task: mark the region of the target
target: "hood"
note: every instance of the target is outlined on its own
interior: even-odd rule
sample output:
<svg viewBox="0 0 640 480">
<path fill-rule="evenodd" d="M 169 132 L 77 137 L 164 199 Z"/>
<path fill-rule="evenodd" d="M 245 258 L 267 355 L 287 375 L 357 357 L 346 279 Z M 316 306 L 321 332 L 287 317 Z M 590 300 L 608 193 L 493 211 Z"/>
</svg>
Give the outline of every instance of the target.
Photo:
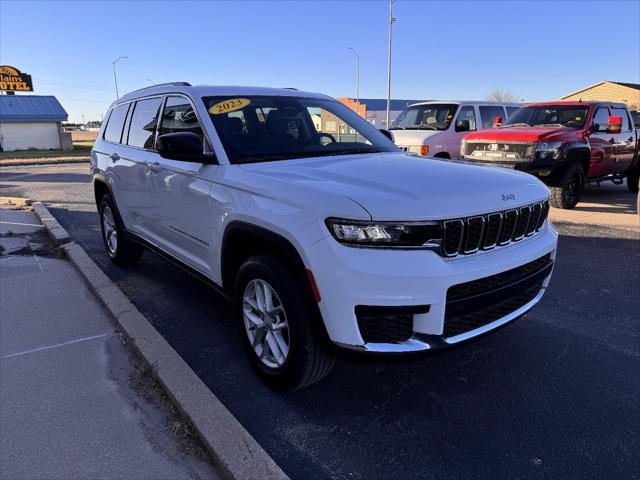
<svg viewBox="0 0 640 480">
<path fill-rule="evenodd" d="M 431 220 L 462 217 L 507 209 L 545 199 L 548 195 L 548 189 L 535 177 L 519 171 L 477 165 L 464 162 L 439 160 L 396 153 L 326 157 L 243 165 L 244 171 L 262 177 L 256 180 L 259 185 L 271 184 L 271 194 L 287 197 L 292 190 L 305 190 L 311 202 L 315 196 L 314 192 L 331 193 L 349 198 L 363 207 L 374 220 Z M 331 217 L 335 212 L 325 212 Z"/>
<path fill-rule="evenodd" d="M 520 141 L 528 142 L 563 140 L 568 138 L 575 139 L 579 130 L 567 127 L 499 127 L 468 134 L 464 137 L 465 141 L 474 140 Z"/>
<path fill-rule="evenodd" d="M 442 133 L 442 131 L 430 130 L 390 130 L 394 138 L 394 143 L 399 146 L 422 145 L 425 140 L 437 134 Z"/>
</svg>

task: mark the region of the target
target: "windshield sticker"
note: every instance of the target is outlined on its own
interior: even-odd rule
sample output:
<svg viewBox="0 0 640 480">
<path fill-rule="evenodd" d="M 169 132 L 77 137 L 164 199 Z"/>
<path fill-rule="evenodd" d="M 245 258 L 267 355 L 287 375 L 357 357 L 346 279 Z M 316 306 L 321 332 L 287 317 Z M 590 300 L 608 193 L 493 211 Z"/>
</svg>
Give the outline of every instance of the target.
<svg viewBox="0 0 640 480">
<path fill-rule="evenodd" d="M 244 98 L 235 98 L 233 99 L 228 99 L 211 106 L 208 110 L 209 113 L 215 115 L 227 113 L 242 109 L 251 103 L 250 99 Z"/>
</svg>

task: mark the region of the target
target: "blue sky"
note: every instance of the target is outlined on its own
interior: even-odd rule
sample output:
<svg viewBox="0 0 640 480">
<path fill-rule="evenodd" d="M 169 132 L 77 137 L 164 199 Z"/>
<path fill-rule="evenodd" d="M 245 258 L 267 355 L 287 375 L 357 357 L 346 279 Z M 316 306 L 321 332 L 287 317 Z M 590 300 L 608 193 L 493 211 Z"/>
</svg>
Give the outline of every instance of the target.
<svg viewBox="0 0 640 480">
<path fill-rule="evenodd" d="M 370 1 L 101 2 L 36 2 L 0 0 L 0 64 L 12 65 L 32 75 L 37 94 L 56 94 L 69 113 L 71 121 L 98 119 L 115 96 L 111 61 L 121 55 L 129 56 L 118 64 L 118 78 L 121 93 L 155 83 L 182 79 L 194 83 L 252 85 L 284 87 L 291 86 L 336 96 L 355 96 L 355 59 L 348 46 L 358 50 L 361 60 L 361 97 L 386 98 L 387 24 L 388 2 Z M 505 89 L 532 101 L 550 99 L 604 79 L 640 83 L 640 2 L 516 1 L 485 2 L 397 0 L 394 5 L 393 98 L 484 99 L 494 86 Z"/>
</svg>

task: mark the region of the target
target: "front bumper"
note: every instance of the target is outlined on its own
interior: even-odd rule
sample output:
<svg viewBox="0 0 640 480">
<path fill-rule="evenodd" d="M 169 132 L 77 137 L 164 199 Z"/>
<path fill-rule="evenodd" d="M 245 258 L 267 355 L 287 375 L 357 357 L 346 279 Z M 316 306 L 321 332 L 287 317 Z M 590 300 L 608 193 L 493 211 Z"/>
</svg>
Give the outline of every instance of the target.
<svg viewBox="0 0 640 480">
<path fill-rule="evenodd" d="M 443 258 L 433 251 L 356 248 L 341 245 L 332 238 L 327 238 L 315 244 L 307 250 L 308 260 L 322 298 L 319 306 L 329 338 L 339 346 L 367 352 L 396 353 L 413 352 L 438 349 L 466 341 L 500 327 L 522 316 L 539 302 L 549 282 L 557 245 L 557 234 L 548 221 L 539 233 L 532 237 L 488 251 L 452 258 Z M 489 322 L 461 333 L 451 334 L 451 329 L 446 327 L 448 291 L 452 287 L 517 269 L 546 255 L 549 255 L 550 264 L 526 301 Z M 413 314 L 410 338 L 401 341 L 385 342 L 366 342 L 361 333 L 356 314 L 356 306 L 393 307 L 428 307 L 427 311 Z"/>
</svg>

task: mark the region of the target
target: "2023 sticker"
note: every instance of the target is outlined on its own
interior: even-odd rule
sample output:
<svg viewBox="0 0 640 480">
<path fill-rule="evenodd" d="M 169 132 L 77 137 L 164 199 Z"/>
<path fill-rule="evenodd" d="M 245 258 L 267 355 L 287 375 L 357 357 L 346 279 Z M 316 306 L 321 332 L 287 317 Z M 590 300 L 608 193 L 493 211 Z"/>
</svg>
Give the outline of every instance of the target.
<svg viewBox="0 0 640 480">
<path fill-rule="evenodd" d="M 232 99 L 228 99 L 215 104 L 208 109 L 209 113 L 215 115 L 232 112 L 244 108 L 252 102 L 246 98 L 234 98 Z"/>
</svg>

